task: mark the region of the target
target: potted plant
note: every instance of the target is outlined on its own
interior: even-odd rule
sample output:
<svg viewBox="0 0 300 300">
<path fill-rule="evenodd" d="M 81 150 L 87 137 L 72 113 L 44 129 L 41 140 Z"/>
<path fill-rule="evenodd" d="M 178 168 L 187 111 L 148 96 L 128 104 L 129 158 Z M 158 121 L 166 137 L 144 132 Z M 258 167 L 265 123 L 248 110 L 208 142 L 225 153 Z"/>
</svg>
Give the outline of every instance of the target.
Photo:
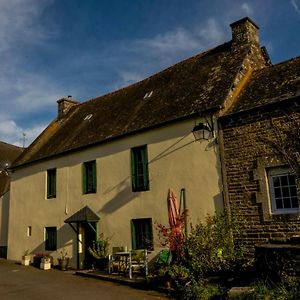
<svg viewBox="0 0 300 300">
<path fill-rule="evenodd" d="M 29 266 L 31 261 L 31 256 L 28 254 L 29 250 L 28 248 L 24 253 L 24 255 L 22 257 L 21 264 L 25 266 Z"/>
<path fill-rule="evenodd" d="M 40 269 L 47 270 L 51 269 L 51 258 L 49 254 L 46 254 L 41 258 Z"/>
<path fill-rule="evenodd" d="M 109 242 L 110 238 L 104 238 L 104 234 L 102 233 L 101 233 L 96 241 L 93 241 L 93 246 L 88 248 L 89 253 L 93 256 L 95 260 L 94 265 L 97 269 L 101 270 L 105 270 L 108 266 L 108 256 Z"/>
<path fill-rule="evenodd" d="M 62 257 L 58 258 L 58 261 L 60 269 L 64 271 L 68 269 L 69 261 L 69 257 L 67 256 L 67 252 L 64 247 L 61 252 L 60 251 L 61 256 Z"/>
</svg>

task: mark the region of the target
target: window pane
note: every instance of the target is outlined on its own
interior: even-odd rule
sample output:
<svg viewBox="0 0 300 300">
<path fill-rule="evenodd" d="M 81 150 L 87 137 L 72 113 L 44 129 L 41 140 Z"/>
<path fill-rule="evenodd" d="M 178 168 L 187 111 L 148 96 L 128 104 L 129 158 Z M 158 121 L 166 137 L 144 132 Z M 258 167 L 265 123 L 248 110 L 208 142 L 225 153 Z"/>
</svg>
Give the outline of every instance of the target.
<svg viewBox="0 0 300 300">
<path fill-rule="evenodd" d="M 281 198 L 277 199 L 276 200 L 276 209 L 282 209 L 283 207 Z"/>
<path fill-rule="evenodd" d="M 298 208 L 299 207 L 299 203 L 297 197 L 293 197 L 292 200 L 292 208 Z"/>
<path fill-rule="evenodd" d="M 289 197 L 290 196 L 289 192 L 289 188 L 287 187 L 283 187 L 282 190 L 282 196 L 285 197 Z"/>
<path fill-rule="evenodd" d="M 289 198 L 285 198 L 283 199 L 284 203 L 284 208 L 291 208 L 291 199 Z"/>
<path fill-rule="evenodd" d="M 290 186 L 290 192 L 292 197 L 296 197 L 297 195 L 297 190 L 296 186 L 292 186 L 291 188 Z"/>
<path fill-rule="evenodd" d="M 288 184 L 288 177 L 286 176 L 281 176 L 280 180 L 281 178 L 281 186 L 287 186 Z"/>
<path fill-rule="evenodd" d="M 296 185 L 295 178 L 295 176 L 294 175 L 290 175 L 288 176 L 289 184 L 292 185 Z"/>
<path fill-rule="evenodd" d="M 281 198 L 282 194 L 281 193 L 281 188 L 279 187 L 280 188 L 276 188 L 274 189 L 275 193 L 275 197 L 277 198 Z"/>
<path fill-rule="evenodd" d="M 277 177 L 273 177 L 273 181 L 274 187 L 276 187 L 280 186 L 280 182 L 279 177 L 275 176 Z"/>
</svg>

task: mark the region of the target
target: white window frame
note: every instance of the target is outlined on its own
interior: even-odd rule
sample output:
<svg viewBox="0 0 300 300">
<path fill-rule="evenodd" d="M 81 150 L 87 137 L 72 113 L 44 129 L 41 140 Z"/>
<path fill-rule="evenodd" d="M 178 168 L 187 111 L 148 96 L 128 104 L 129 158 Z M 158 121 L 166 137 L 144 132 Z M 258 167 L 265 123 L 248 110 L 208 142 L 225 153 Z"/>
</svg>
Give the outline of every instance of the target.
<svg viewBox="0 0 300 300">
<path fill-rule="evenodd" d="M 275 195 L 275 189 L 273 179 L 273 177 L 278 177 L 282 176 L 293 175 L 290 169 L 288 168 L 282 168 L 278 167 L 276 168 L 272 168 L 268 170 L 267 171 L 269 188 L 269 192 L 271 208 L 271 213 L 274 214 L 291 214 L 298 213 L 299 211 L 299 204 L 298 202 L 298 207 L 294 208 L 277 208 L 276 200 Z M 297 199 L 299 199 L 298 194 L 296 191 Z M 297 183 L 295 183 L 295 187 L 297 190 Z M 288 187 L 290 187 L 289 184 Z"/>
</svg>

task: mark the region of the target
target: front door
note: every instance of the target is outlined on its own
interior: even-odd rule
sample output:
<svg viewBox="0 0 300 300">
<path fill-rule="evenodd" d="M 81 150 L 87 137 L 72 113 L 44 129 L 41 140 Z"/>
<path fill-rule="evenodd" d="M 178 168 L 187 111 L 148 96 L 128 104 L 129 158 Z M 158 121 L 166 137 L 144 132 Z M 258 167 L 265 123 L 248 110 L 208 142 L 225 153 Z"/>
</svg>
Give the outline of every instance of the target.
<svg viewBox="0 0 300 300">
<path fill-rule="evenodd" d="M 83 250 L 84 268 L 87 269 L 91 268 L 94 261 L 93 257 L 88 250 L 89 247 L 93 247 L 93 240 L 94 242 L 97 238 L 96 229 L 96 222 L 92 222 L 88 223 L 84 223 L 82 224 L 83 234 L 84 252 Z"/>
</svg>

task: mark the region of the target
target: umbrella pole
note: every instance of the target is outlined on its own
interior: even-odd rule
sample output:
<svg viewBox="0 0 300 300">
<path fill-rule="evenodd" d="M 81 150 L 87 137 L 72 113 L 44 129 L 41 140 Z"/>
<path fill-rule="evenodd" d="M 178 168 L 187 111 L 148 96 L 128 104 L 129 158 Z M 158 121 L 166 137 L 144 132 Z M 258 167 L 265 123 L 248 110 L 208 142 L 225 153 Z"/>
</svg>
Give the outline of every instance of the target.
<svg viewBox="0 0 300 300">
<path fill-rule="evenodd" d="M 187 218 L 186 211 L 187 207 L 186 202 L 186 197 L 185 188 L 182 188 L 181 191 L 181 196 L 180 198 L 182 199 L 183 209 L 184 214 L 185 212 L 184 219 L 184 226 L 185 236 L 186 238 L 188 234 L 187 225 Z"/>
</svg>

